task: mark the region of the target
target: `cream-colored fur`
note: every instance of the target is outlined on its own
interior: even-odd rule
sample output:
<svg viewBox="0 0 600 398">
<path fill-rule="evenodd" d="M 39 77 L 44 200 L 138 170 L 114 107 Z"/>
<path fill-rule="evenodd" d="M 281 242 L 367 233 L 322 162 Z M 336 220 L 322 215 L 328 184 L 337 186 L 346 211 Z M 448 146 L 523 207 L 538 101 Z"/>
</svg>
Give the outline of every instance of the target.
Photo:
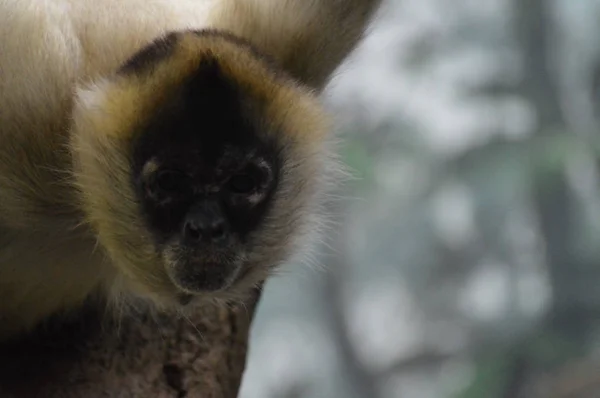
<svg viewBox="0 0 600 398">
<path fill-rule="evenodd" d="M 78 128 L 71 126 L 74 106 L 91 107 L 107 92 L 97 87 L 126 60 L 145 45 L 169 31 L 210 28 L 225 29 L 249 41 L 280 64 L 290 75 L 317 91 L 323 87 L 334 70 L 358 42 L 380 0 L 0 0 L 0 339 L 32 327 L 50 314 L 75 307 L 94 291 L 112 291 L 122 272 L 98 240 L 98 232 L 88 226 L 88 209 L 80 204 L 80 194 L 71 182 L 74 157 L 73 137 Z M 272 114 L 287 115 L 295 99 L 281 100 L 281 109 L 271 110 Z"/>
</svg>

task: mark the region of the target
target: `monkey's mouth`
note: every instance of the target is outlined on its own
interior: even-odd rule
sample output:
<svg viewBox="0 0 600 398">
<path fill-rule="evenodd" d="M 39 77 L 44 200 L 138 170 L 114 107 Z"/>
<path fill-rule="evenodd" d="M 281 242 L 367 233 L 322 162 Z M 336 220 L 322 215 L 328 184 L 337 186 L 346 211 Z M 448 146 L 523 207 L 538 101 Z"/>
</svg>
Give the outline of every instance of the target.
<svg viewBox="0 0 600 398">
<path fill-rule="evenodd" d="M 227 250 L 205 247 L 196 250 L 176 243 L 163 247 L 162 256 L 166 272 L 171 282 L 183 295 L 178 301 L 185 301 L 189 299 L 186 295 L 200 295 L 221 292 L 225 291 L 233 285 L 240 276 L 244 262 L 241 248 L 236 247 L 233 255 L 231 249 Z"/>
<path fill-rule="evenodd" d="M 191 301 L 191 296 L 199 294 L 220 292 L 228 289 L 239 278 L 241 267 L 241 263 L 237 262 L 209 262 L 187 261 L 183 260 L 171 265 L 167 267 L 167 272 L 173 284 L 183 293 L 179 300 L 180 302 Z"/>
</svg>

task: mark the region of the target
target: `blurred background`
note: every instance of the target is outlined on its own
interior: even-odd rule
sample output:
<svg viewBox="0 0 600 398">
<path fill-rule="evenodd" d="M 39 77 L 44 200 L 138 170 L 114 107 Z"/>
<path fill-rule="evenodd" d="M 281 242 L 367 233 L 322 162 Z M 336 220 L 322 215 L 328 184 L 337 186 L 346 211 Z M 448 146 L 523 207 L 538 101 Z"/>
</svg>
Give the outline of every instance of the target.
<svg viewBox="0 0 600 398">
<path fill-rule="evenodd" d="M 342 198 L 333 211 L 338 225 L 328 232 L 328 241 L 309 262 L 290 263 L 268 283 L 254 323 L 249 361 L 241 398 L 446 398 L 561 398 L 600 397 L 600 191 L 598 130 L 600 121 L 600 0 L 387 0 L 367 39 L 343 67 L 324 97 L 337 120 L 341 156 L 356 177 L 337 193 Z"/>
</svg>

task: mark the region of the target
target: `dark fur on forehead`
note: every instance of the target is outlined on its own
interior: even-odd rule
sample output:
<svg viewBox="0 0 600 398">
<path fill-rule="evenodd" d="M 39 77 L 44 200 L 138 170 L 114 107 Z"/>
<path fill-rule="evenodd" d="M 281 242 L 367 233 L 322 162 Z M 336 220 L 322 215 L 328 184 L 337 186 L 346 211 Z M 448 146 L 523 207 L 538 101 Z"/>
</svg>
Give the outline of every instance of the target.
<svg viewBox="0 0 600 398">
<path fill-rule="evenodd" d="M 190 181 L 196 187 L 218 186 L 224 182 L 223 178 L 233 175 L 253 159 L 267 162 L 273 174 L 273 180 L 265 200 L 257 207 L 247 211 L 229 210 L 232 226 L 241 238 L 258 226 L 268 210 L 273 192 L 277 184 L 280 161 L 276 142 L 270 141 L 260 131 L 259 121 L 251 118 L 245 107 L 250 100 L 239 86 L 224 74 L 217 60 L 206 55 L 196 71 L 142 128 L 133 151 L 133 171 L 134 183 L 147 220 L 159 241 L 166 241 L 181 228 L 181 222 L 186 213 L 194 204 L 194 196 L 164 209 L 148 198 L 144 186 L 147 176 L 144 168 L 150 163 L 153 169 L 178 170 L 192 177 Z"/>
<path fill-rule="evenodd" d="M 159 63 L 172 55 L 176 47 L 178 40 L 178 32 L 172 32 L 155 40 L 150 44 L 145 47 L 125 62 L 118 72 L 126 75 L 135 74 L 141 74 L 149 72 Z"/>
<path fill-rule="evenodd" d="M 253 153 L 275 159 L 276 143 L 259 132 L 259 121 L 251 119 L 247 107 L 250 102 L 241 88 L 223 74 L 217 60 L 208 56 L 201 63 L 196 71 L 171 98 L 161 105 L 157 113 L 146 122 L 134 148 L 134 173 L 139 173 L 147 161 L 155 159 L 164 166 L 164 162 L 177 167 L 191 167 L 210 166 L 212 170 L 225 155 L 234 153 L 238 150 L 247 150 L 246 155 Z M 188 154 L 184 157 L 176 158 L 172 155 Z"/>
<path fill-rule="evenodd" d="M 182 36 L 189 34 L 202 38 L 214 38 L 226 41 L 238 47 L 260 61 L 272 74 L 280 78 L 291 79 L 287 74 L 276 62 L 273 58 L 258 49 L 254 44 L 247 40 L 229 32 L 215 29 L 203 29 L 201 30 L 190 30 L 174 31 L 156 39 L 141 49 L 124 63 L 118 71 L 118 73 L 129 75 L 143 75 L 150 72 L 161 62 L 165 60 L 174 53 L 177 46 Z"/>
<path fill-rule="evenodd" d="M 192 33 L 199 37 L 207 37 L 219 38 L 229 42 L 246 51 L 254 57 L 262 62 L 265 67 L 272 73 L 279 76 L 278 77 L 283 78 L 286 73 L 277 63 L 274 58 L 261 51 L 251 42 L 245 39 L 228 32 L 215 29 L 205 29 L 201 30 L 195 30 L 187 31 L 187 33 Z M 290 78 L 289 76 L 285 76 L 285 78 Z"/>
</svg>

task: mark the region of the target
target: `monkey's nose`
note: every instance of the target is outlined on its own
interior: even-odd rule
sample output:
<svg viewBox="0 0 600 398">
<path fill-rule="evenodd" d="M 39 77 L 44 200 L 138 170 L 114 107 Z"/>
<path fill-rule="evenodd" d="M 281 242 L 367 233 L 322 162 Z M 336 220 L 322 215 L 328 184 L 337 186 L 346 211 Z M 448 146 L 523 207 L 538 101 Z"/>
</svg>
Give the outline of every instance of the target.
<svg viewBox="0 0 600 398">
<path fill-rule="evenodd" d="M 227 238 L 228 230 L 226 223 L 223 217 L 217 216 L 195 215 L 186 219 L 183 229 L 183 236 L 186 242 L 193 243 L 203 242 L 210 243 L 221 243 Z"/>
</svg>

